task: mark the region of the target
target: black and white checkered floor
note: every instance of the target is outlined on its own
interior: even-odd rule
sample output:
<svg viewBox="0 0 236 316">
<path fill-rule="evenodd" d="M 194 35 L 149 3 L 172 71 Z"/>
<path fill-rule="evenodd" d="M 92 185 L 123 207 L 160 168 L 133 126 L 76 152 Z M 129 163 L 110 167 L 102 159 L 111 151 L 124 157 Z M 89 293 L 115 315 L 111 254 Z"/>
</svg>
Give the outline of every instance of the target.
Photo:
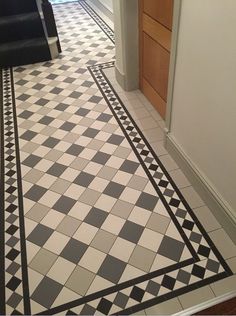
<svg viewBox="0 0 236 316">
<path fill-rule="evenodd" d="M 121 314 L 130 314 L 231 275 L 231 271 L 188 205 L 106 77 L 106 70 L 114 67 L 114 33 L 85 2 L 76 3 L 59 4 L 54 7 L 63 51 L 59 58 L 49 62 L 1 71 L 1 88 L 3 92 L 1 103 L 1 210 L 6 209 L 1 214 L 1 240 L 6 242 L 1 247 L 1 286 L 5 284 L 5 289 L 0 292 L 0 302 L 1 314 L 62 314 L 66 315 Z"/>
</svg>

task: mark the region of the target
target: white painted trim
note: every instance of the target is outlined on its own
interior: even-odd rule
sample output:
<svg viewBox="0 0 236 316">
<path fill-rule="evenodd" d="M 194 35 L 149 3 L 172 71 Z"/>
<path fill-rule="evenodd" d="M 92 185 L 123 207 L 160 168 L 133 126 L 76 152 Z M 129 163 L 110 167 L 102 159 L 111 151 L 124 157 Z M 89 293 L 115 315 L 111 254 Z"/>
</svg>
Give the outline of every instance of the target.
<svg viewBox="0 0 236 316">
<path fill-rule="evenodd" d="M 174 0 L 173 21 L 172 31 L 171 46 L 170 63 L 169 70 L 168 91 L 167 95 L 166 114 L 165 120 L 166 130 L 170 130 L 171 123 L 172 105 L 174 86 L 175 73 L 176 67 L 177 53 L 177 49 L 179 33 L 179 28 L 181 13 L 182 0 Z"/>
<path fill-rule="evenodd" d="M 236 297 L 236 291 L 234 291 L 212 299 L 194 306 L 187 309 L 174 314 L 172 315 L 175 316 L 188 316 L 196 314 L 198 312 L 203 311 L 208 308 L 212 307 L 218 304 L 222 303 L 235 297 Z"/>
<path fill-rule="evenodd" d="M 235 213 L 231 207 L 215 189 L 213 185 L 210 182 L 202 173 L 187 155 L 171 134 L 172 133 L 166 133 L 165 138 L 166 149 L 177 163 L 195 189 L 201 197 L 206 204 L 211 210 L 214 215 L 231 238 L 235 244 L 236 242 L 236 218 Z"/>
</svg>

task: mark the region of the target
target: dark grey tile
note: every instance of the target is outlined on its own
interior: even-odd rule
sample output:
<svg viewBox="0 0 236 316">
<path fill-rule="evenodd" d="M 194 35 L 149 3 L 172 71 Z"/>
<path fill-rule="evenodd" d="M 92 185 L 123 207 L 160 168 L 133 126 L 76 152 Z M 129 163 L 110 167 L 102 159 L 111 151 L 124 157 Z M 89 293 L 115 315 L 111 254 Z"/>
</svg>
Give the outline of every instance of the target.
<svg viewBox="0 0 236 316">
<path fill-rule="evenodd" d="M 85 218 L 84 221 L 89 224 L 99 228 L 101 227 L 108 215 L 108 213 L 96 208 L 92 208 L 88 214 Z"/>
<path fill-rule="evenodd" d="M 20 118 L 28 119 L 30 117 L 34 114 L 33 112 L 26 110 L 24 111 L 20 114 L 19 115 Z"/>
<path fill-rule="evenodd" d="M 121 276 L 123 273 L 126 266 L 126 263 L 112 256 L 108 255 L 105 259 L 98 272 L 98 275 L 116 284 L 120 280 Z"/>
<path fill-rule="evenodd" d="M 37 105 L 44 106 L 50 101 L 44 98 L 42 98 L 35 102 Z"/>
<path fill-rule="evenodd" d="M 150 211 L 153 211 L 159 199 L 159 197 L 158 196 L 154 196 L 144 192 L 142 192 L 138 200 L 137 201 L 136 205 L 142 208 L 144 208 Z"/>
<path fill-rule="evenodd" d="M 113 116 L 105 113 L 102 113 L 102 115 L 101 113 L 97 119 L 98 120 L 104 122 L 109 122 L 111 119 L 112 117 Z"/>
<path fill-rule="evenodd" d="M 20 136 L 20 138 L 28 141 L 31 141 L 37 134 L 36 132 L 30 131 L 29 130 L 27 131 L 23 134 Z"/>
<path fill-rule="evenodd" d="M 126 186 L 120 185 L 122 184 L 116 183 L 111 181 L 107 186 L 104 191 L 103 193 L 113 197 L 115 198 L 119 198 L 123 191 L 124 191 L 125 187 Z"/>
<path fill-rule="evenodd" d="M 99 152 L 93 157 L 92 161 L 100 164 L 105 165 L 108 160 L 110 159 L 111 155 L 107 154 L 108 153 Z"/>
<path fill-rule="evenodd" d="M 74 91 L 68 96 L 71 98 L 78 99 L 82 94 L 82 93 L 75 91 Z"/>
<path fill-rule="evenodd" d="M 69 105 L 62 103 L 58 104 L 55 108 L 56 110 L 64 112 L 62 111 L 65 111 L 69 106 Z"/>
<path fill-rule="evenodd" d="M 99 130 L 91 128 L 89 128 L 83 133 L 83 137 L 84 136 L 91 138 L 95 138 L 96 136 L 99 132 Z"/>
<path fill-rule="evenodd" d="M 54 204 L 53 209 L 54 209 L 64 214 L 68 214 L 72 207 L 75 205 L 76 201 L 76 200 L 73 199 L 65 196 L 61 196 L 58 201 Z"/>
<path fill-rule="evenodd" d="M 33 300 L 46 308 L 50 308 L 53 303 L 59 294 L 63 287 L 64 286 L 55 281 L 47 277 L 44 277 L 44 278 L 40 283 L 33 293 L 31 297 Z"/>
<path fill-rule="evenodd" d="M 94 103 L 98 103 L 104 98 L 96 96 L 92 96 L 88 101 Z"/>
<path fill-rule="evenodd" d="M 66 131 L 72 131 L 72 129 L 77 125 L 75 124 L 70 122 L 66 122 L 59 128 Z"/>
<path fill-rule="evenodd" d="M 17 97 L 18 100 L 25 101 L 30 98 L 30 95 L 24 94 L 24 93 L 20 95 Z"/>
<path fill-rule="evenodd" d="M 125 308 L 127 303 L 129 299 L 129 296 L 126 295 L 120 292 L 118 292 L 114 301 L 114 304 L 124 309 Z"/>
<path fill-rule="evenodd" d="M 51 93 L 58 95 L 63 91 L 63 89 L 57 87 L 53 88 L 50 92 Z"/>
<path fill-rule="evenodd" d="M 50 148 L 54 148 L 60 141 L 60 140 L 53 137 L 49 137 L 42 145 Z"/>
<path fill-rule="evenodd" d="M 84 117 L 90 112 L 90 110 L 82 108 L 81 108 L 74 114 Z"/>
<path fill-rule="evenodd" d="M 54 231 L 54 230 L 48 227 L 41 224 L 38 224 L 35 228 L 30 234 L 27 239 L 29 241 L 41 247 L 43 246 L 52 234 Z"/>
<path fill-rule="evenodd" d="M 43 125 L 48 125 L 55 119 L 53 118 L 48 116 L 44 116 L 44 117 L 40 119 L 38 123 L 45 124 Z"/>
<path fill-rule="evenodd" d="M 42 158 L 32 154 L 28 156 L 22 163 L 27 166 L 32 168 L 35 167 Z"/>
<path fill-rule="evenodd" d="M 84 81 L 82 85 L 82 86 L 90 88 L 88 87 L 91 87 L 94 83 L 90 81 L 89 81 Z"/>
<path fill-rule="evenodd" d="M 124 138 L 123 136 L 117 135 L 111 135 L 107 141 L 107 142 L 115 145 L 119 145 L 123 142 Z"/>
<path fill-rule="evenodd" d="M 36 84 L 31 88 L 41 91 L 39 90 L 43 89 L 45 86 L 45 85 L 38 83 Z"/>
<path fill-rule="evenodd" d="M 63 172 L 67 169 L 67 167 L 63 165 L 58 163 L 54 163 L 47 171 L 47 173 L 56 177 L 60 177 Z"/>
<path fill-rule="evenodd" d="M 85 148 L 81 146 L 76 144 L 72 144 L 67 150 L 66 153 L 67 153 L 74 156 L 78 156 L 84 149 Z"/>
<path fill-rule="evenodd" d="M 126 222 L 122 228 L 119 235 L 122 238 L 134 243 L 138 243 L 139 240 L 143 232 L 144 228 L 144 227 L 135 223 L 128 221 L 126 221 Z"/>
<path fill-rule="evenodd" d="M 135 173 L 140 164 L 129 160 L 128 160 L 124 161 L 124 162 L 120 168 L 120 170 L 124 171 L 125 172 L 133 174 Z"/>
<path fill-rule="evenodd" d="M 78 264 L 81 259 L 86 251 L 88 247 L 89 246 L 85 244 L 72 238 L 71 238 L 63 250 L 60 255 L 61 256 L 71 262 Z"/>
<path fill-rule="evenodd" d="M 45 193 L 46 193 L 47 189 L 46 189 L 43 187 L 37 185 L 33 185 L 30 189 L 24 196 L 27 198 L 36 202 L 38 202 Z"/>
<path fill-rule="evenodd" d="M 75 184 L 85 187 L 88 187 L 93 180 L 94 180 L 95 176 L 92 175 L 85 172 L 81 172 L 78 176 L 74 181 Z"/>
<path fill-rule="evenodd" d="M 18 305 L 22 299 L 22 296 L 16 293 L 13 293 L 9 298 L 7 301 L 7 304 L 13 308 L 15 309 Z"/>
<path fill-rule="evenodd" d="M 158 254 L 159 254 L 177 262 L 179 262 L 180 259 L 184 249 L 185 244 L 168 236 L 164 236 L 162 241 L 158 250 Z"/>
</svg>

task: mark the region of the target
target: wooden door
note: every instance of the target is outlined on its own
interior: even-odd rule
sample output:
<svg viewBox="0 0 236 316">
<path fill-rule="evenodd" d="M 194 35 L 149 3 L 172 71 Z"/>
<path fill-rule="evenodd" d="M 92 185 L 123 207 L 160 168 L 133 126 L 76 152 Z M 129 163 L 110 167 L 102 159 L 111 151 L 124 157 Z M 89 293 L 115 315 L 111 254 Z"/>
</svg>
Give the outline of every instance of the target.
<svg viewBox="0 0 236 316">
<path fill-rule="evenodd" d="M 170 58 L 171 40 L 172 29 L 173 9 L 174 0 L 139 0 L 139 9 L 140 45 L 140 88 L 144 94 L 158 111 L 163 118 L 165 118 L 167 96 L 169 67 Z"/>
</svg>

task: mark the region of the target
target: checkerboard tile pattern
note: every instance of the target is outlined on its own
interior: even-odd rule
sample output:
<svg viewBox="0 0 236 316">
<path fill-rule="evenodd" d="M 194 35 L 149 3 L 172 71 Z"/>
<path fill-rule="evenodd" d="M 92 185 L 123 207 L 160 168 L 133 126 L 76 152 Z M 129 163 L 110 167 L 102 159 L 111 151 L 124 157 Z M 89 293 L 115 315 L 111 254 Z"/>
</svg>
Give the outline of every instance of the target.
<svg viewBox="0 0 236 316">
<path fill-rule="evenodd" d="M 49 62 L 17 68 L 14 71 L 17 124 L 22 179 L 16 167 L 17 161 L 14 137 L 8 133 L 4 139 L 6 175 L 11 167 L 10 180 L 5 176 L 6 185 L 5 208 L 17 209 L 16 214 L 11 214 L 6 225 L 6 232 L 14 235 L 16 244 L 11 246 L 23 260 L 18 262 L 17 274 L 7 298 L 8 314 L 14 312 L 30 314 L 28 304 L 32 313 L 96 314 L 131 313 L 162 301 L 191 289 L 230 275 L 230 271 L 186 203 L 173 182 L 152 150 L 105 76 L 103 70 L 114 66 L 114 56 L 113 33 L 85 2 L 69 3 L 55 6 L 54 10 L 60 35 L 63 52 L 58 59 Z M 9 70 L 4 70 L 2 84 L 5 90 L 3 125 L 7 132 L 12 133 L 14 115 L 9 97 L 11 74 Z M 18 219 L 23 209 L 17 208 L 15 193 L 22 183 L 24 209 L 24 223 Z M 21 263 L 25 260 L 25 238 L 26 242 L 28 268 Z M 27 292 L 22 293 L 23 285 Z"/>
</svg>

